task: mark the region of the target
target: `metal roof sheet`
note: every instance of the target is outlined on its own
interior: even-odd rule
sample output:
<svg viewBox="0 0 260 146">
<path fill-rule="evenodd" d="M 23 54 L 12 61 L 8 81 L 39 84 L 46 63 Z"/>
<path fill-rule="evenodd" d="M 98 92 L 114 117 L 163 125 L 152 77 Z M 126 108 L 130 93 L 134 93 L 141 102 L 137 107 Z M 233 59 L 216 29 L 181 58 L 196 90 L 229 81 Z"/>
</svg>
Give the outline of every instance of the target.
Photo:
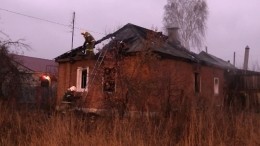
<svg viewBox="0 0 260 146">
<path fill-rule="evenodd" d="M 13 54 L 15 55 L 13 55 L 15 61 L 20 64 L 29 69 L 35 72 L 46 72 L 46 67 L 49 66 L 56 66 L 57 68 L 58 64 L 53 60 L 44 59 L 40 58 L 26 56 Z"/>
<path fill-rule="evenodd" d="M 222 68 L 231 69 L 235 69 L 235 66 L 234 66 L 230 63 L 227 61 L 225 61 L 217 57 L 207 53 L 203 51 L 201 52 L 197 55 L 200 60 L 205 62 L 206 63 L 213 65 L 215 65 Z"/>
</svg>

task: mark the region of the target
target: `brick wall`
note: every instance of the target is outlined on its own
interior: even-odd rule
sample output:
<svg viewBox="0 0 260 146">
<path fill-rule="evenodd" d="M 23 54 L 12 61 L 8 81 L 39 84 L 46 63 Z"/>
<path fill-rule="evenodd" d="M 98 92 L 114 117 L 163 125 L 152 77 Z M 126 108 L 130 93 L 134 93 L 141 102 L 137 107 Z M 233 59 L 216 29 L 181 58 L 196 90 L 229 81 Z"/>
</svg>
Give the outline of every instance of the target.
<svg viewBox="0 0 260 146">
<path fill-rule="evenodd" d="M 176 99 L 186 97 L 206 97 L 217 101 L 218 104 L 222 103 L 222 99 L 224 90 L 224 71 L 215 67 L 203 66 L 198 66 L 197 64 L 169 59 L 160 59 L 147 64 L 142 64 L 138 58 L 131 56 L 126 58 L 118 64 L 120 69 L 118 70 L 121 74 L 117 74 L 116 87 L 116 93 L 112 96 L 115 98 L 129 98 L 129 109 L 133 110 L 142 108 L 142 110 L 159 110 L 165 100 L 169 97 L 174 101 Z M 84 60 L 80 61 L 77 61 L 73 63 L 59 63 L 58 92 L 58 101 L 61 101 L 61 98 L 66 90 L 71 86 L 76 85 L 76 73 L 78 67 L 89 67 L 91 72 L 92 72 L 95 62 L 94 60 Z M 96 77 L 97 78 L 89 90 L 88 102 L 88 106 L 99 108 L 104 107 L 103 100 L 107 96 L 103 94 L 102 85 L 102 70 L 101 74 Z M 201 80 L 201 92 L 196 94 L 194 87 L 195 86 L 194 77 L 195 72 L 200 74 Z M 219 78 L 219 95 L 214 95 L 214 77 Z M 114 61 L 105 60 L 101 67 L 110 67 L 115 65 Z M 127 84 L 128 80 L 133 83 Z M 130 95 L 129 92 L 133 92 Z"/>
</svg>

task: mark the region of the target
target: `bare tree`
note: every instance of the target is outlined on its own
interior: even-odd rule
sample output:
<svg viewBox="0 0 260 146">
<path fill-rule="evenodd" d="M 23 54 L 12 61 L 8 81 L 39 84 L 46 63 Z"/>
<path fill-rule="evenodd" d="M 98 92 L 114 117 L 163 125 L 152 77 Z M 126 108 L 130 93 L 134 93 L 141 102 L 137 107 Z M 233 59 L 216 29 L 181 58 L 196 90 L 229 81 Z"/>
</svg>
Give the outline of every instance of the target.
<svg viewBox="0 0 260 146">
<path fill-rule="evenodd" d="M 176 27 L 180 28 L 179 29 L 179 38 L 183 45 L 189 50 L 192 48 L 199 50 L 202 47 L 206 29 L 206 21 L 208 16 L 208 12 L 206 0 L 167 0 L 167 3 L 164 8 L 165 9 L 163 21 L 165 28 Z"/>
<path fill-rule="evenodd" d="M 18 64 L 19 63 L 15 62 L 12 54 L 20 52 L 22 49 L 20 48 L 29 48 L 29 46 L 21 42 L 21 40 L 16 41 L 12 41 L 9 37 L 9 36 L 4 33 L 0 31 L 0 67 L 1 65 L 0 72 L 0 81 L 1 79 L 0 86 L 0 99 L 12 97 L 17 97 L 20 93 L 21 85 L 22 81 L 26 80 L 28 76 L 26 72 L 19 69 Z M 11 48 L 14 48 L 12 52 Z"/>
</svg>

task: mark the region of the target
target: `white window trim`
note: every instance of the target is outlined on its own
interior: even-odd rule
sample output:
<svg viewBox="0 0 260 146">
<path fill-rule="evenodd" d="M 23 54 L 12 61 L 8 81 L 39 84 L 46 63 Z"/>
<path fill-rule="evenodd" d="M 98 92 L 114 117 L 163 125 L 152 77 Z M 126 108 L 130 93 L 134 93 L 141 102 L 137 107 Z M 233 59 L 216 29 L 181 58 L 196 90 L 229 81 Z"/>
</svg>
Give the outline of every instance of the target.
<svg viewBox="0 0 260 146">
<path fill-rule="evenodd" d="M 77 69 L 76 84 L 76 91 L 78 92 L 82 92 L 86 91 L 87 92 L 88 91 L 88 87 L 89 75 L 89 67 L 83 67 L 85 68 L 79 67 Z M 86 84 L 86 88 L 81 88 L 82 76 L 82 71 L 86 69 L 87 71 L 87 77 Z"/>
<path fill-rule="evenodd" d="M 219 84 L 219 78 L 218 77 L 214 77 L 213 82 L 213 87 L 214 95 L 219 95 L 219 86 L 220 82 Z M 215 80 L 218 80 L 218 84 L 216 86 L 215 84 Z"/>
</svg>

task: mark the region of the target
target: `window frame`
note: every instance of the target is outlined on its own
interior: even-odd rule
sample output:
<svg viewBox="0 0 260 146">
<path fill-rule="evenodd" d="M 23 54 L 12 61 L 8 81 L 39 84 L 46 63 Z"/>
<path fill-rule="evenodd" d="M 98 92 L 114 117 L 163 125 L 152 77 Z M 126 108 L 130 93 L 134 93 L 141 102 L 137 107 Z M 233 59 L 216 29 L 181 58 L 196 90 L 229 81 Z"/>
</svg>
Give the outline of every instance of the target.
<svg viewBox="0 0 260 146">
<path fill-rule="evenodd" d="M 88 91 L 89 76 L 89 67 L 84 67 L 84 68 L 82 67 L 78 67 L 77 69 L 76 84 L 76 90 L 77 92 L 81 92 Z M 82 88 L 82 83 L 83 77 L 82 79 L 82 74 L 85 69 L 87 71 L 86 76 L 86 83 L 85 81 L 86 87 L 84 88 Z"/>
<path fill-rule="evenodd" d="M 213 80 L 213 91 L 215 96 L 219 95 L 220 91 L 219 93 L 219 88 L 220 82 L 219 77 L 214 77 Z M 216 82 L 217 80 L 217 84 Z"/>
</svg>

